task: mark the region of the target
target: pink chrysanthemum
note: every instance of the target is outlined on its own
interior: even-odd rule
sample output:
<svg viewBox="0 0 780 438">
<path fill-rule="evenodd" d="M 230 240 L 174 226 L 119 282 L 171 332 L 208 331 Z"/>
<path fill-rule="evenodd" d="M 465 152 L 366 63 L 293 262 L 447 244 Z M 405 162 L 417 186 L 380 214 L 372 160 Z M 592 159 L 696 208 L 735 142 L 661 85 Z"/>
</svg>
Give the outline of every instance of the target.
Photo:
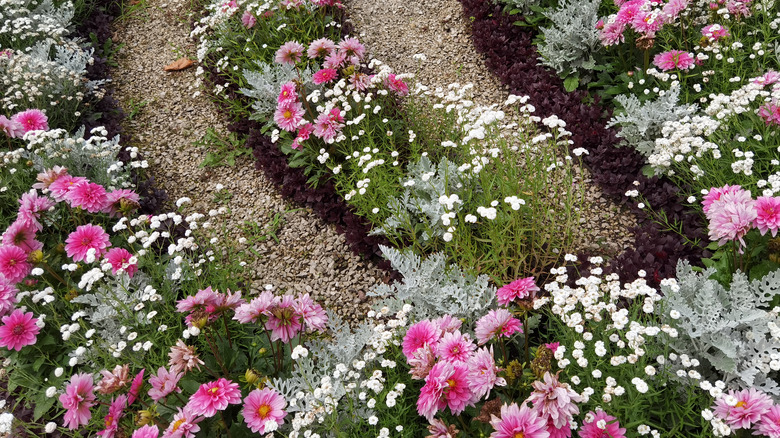
<svg viewBox="0 0 780 438">
<path fill-rule="evenodd" d="M 18 138 L 22 137 L 25 131 L 23 126 L 18 122 L 14 120 L 8 118 L 0 114 L 0 128 L 8 137 L 13 138 Z"/>
<path fill-rule="evenodd" d="M 127 398 L 125 395 L 121 395 L 115 398 L 111 403 L 107 414 L 104 418 L 104 423 L 105 429 L 97 433 L 97 435 L 106 438 L 114 438 L 118 429 L 119 422 L 124 414 L 124 409 L 127 404 Z"/>
<path fill-rule="evenodd" d="M 155 425 L 145 425 L 133 432 L 131 438 L 159 438 L 159 428 Z"/>
<path fill-rule="evenodd" d="M 648 37 L 654 37 L 656 32 L 664 25 L 663 16 L 647 11 L 640 11 L 631 22 L 631 26 L 635 31 Z"/>
<path fill-rule="evenodd" d="M 449 314 L 446 314 L 442 316 L 433 320 L 432 319 L 432 323 L 437 326 L 441 329 L 442 333 L 447 332 L 451 333 L 456 331 L 460 329 L 462 325 L 462 321 L 460 319 L 456 318 Z"/>
<path fill-rule="evenodd" d="M 476 399 L 480 399 L 484 397 L 488 398 L 493 387 L 506 385 L 506 379 L 498 377 L 497 373 L 502 370 L 496 366 L 493 353 L 492 345 L 489 350 L 485 347 L 479 349 L 470 357 L 467 364 L 469 369 L 468 379 L 470 388 Z"/>
<path fill-rule="evenodd" d="M 270 337 L 272 341 L 281 340 L 286 344 L 301 331 L 302 326 L 301 321 L 301 317 L 295 310 L 293 306 L 293 297 L 290 295 L 285 295 L 272 307 L 268 310 L 268 319 L 264 327 L 272 332 Z"/>
<path fill-rule="evenodd" d="M 90 408 L 95 405 L 95 396 L 93 392 L 93 379 L 91 375 L 84 373 L 71 376 L 70 382 L 66 387 L 65 392 L 59 396 L 59 400 L 66 412 L 64 416 L 64 421 L 63 426 L 67 427 L 72 430 L 78 429 L 79 427 L 88 423 L 91 416 Z"/>
<path fill-rule="evenodd" d="M 37 230 L 34 227 L 27 223 L 17 220 L 9 226 L 2 236 L 2 245 L 13 245 L 22 249 L 28 254 L 33 251 L 40 250 L 43 248 L 43 243 L 36 240 L 36 234 Z"/>
<path fill-rule="evenodd" d="M 42 226 L 39 221 L 42 213 L 48 210 L 55 205 L 55 202 L 47 196 L 38 196 L 37 190 L 31 190 L 27 193 L 23 194 L 19 201 L 20 205 L 18 212 L 17 220 L 21 221 L 29 225 L 33 226 L 38 230 L 42 230 Z"/>
<path fill-rule="evenodd" d="M 43 172 L 37 174 L 36 179 L 38 182 L 32 185 L 32 188 L 40 190 L 46 189 L 55 181 L 61 177 L 67 175 L 67 168 L 59 166 L 54 166 L 53 168 L 47 169 Z"/>
<path fill-rule="evenodd" d="M 10 283 L 15 284 L 19 282 L 27 276 L 32 269 L 32 265 L 27 261 L 28 255 L 23 249 L 13 245 L 4 245 L 0 247 L 0 275 L 3 275 Z"/>
<path fill-rule="evenodd" d="M 205 289 L 200 290 L 195 294 L 178 301 L 176 307 L 178 312 L 183 313 L 190 312 L 197 309 L 203 309 L 209 311 L 209 309 L 214 310 L 219 304 L 219 299 L 217 291 L 216 293 L 210 286 Z"/>
<path fill-rule="evenodd" d="M 755 78 L 750 82 L 761 85 L 765 87 L 780 82 L 780 73 L 773 70 L 769 70 L 763 75 L 759 77 Z"/>
<path fill-rule="evenodd" d="M 112 274 L 116 275 L 120 269 L 127 273 L 131 279 L 138 269 L 137 263 L 131 263 L 133 256 L 130 252 L 123 248 L 113 248 L 106 253 L 105 259 L 111 264 Z"/>
<path fill-rule="evenodd" d="M 105 208 L 108 200 L 106 191 L 104 187 L 95 183 L 85 181 L 78 184 L 68 191 L 65 199 L 72 208 L 81 208 L 91 213 L 95 213 L 99 212 Z"/>
<path fill-rule="evenodd" d="M 691 68 L 695 65 L 695 59 L 692 54 L 683 51 L 675 50 L 659 53 L 654 57 L 653 64 L 658 67 L 663 71 L 667 71 L 676 69 L 683 70 L 687 70 Z"/>
<path fill-rule="evenodd" d="M 462 334 L 459 330 L 452 333 L 444 333 L 438 343 L 436 352 L 438 357 L 442 360 L 450 362 L 466 362 L 477 347 L 470 338 L 469 334 Z"/>
<path fill-rule="evenodd" d="M 501 408 L 501 417 L 499 418 L 493 415 L 490 422 L 494 429 L 490 436 L 492 438 L 549 438 L 549 433 L 547 430 L 546 420 L 538 416 L 524 404 L 519 409 L 515 402 L 510 405 L 504 404 Z"/>
<path fill-rule="evenodd" d="M 208 418 L 216 415 L 217 411 L 222 411 L 230 404 L 239 404 L 241 401 L 241 393 L 238 384 L 223 378 L 221 378 L 215 381 L 202 384 L 199 388 L 190 398 L 187 406 L 192 414 L 197 415 L 202 415 Z"/>
<path fill-rule="evenodd" d="M 722 199 L 711 208 L 707 215 L 710 220 L 709 225 L 709 236 L 712 241 L 718 241 L 718 245 L 723 245 L 730 241 L 739 241 L 743 247 L 746 245 L 743 238 L 752 227 L 753 223 L 757 217 L 757 212 L 755 207 L 755 203 L 752 199 L 747 202 L 734 202 Z"/>
<path fill-rule="evenodd" d="M 775 237 L 780 226 L 780 197 L 769 197 L 763 196 L 756 199 L 755 204 L 754 203 L 757 214 L 755 221 L 755 225 L 759 230 L 762 236 L 768 232 L 771 232 L 773 238 Z"/>
<path fill-rule="evenodd" d="M 433 348 L 430 345 L 426 344 L 424 346 L 416 350 L 407 361 L 410 366 L 409 374 L 411 375 L 413 379 L 420 380 L 426 378 L 436 362 L 436 356 Z"/>
<path fill-rule="evenodd" d="M 291 81 L 282 85 L 277 100 L 278 105 L 293 103 L 298 101 L 298 95 L 296 89 L 296 84 Z"/>
<path fill-rule="evenodd" d="M 402 342 L 402 351 L 406 358 L 410 359 L 414 352 L 426 345 L 435 350 L 442 333 L 438 326 L 427 320 L 423 320 L 410 326 Z"/>
<path fill-rule="evenodd" d="M 168 371 L 163 366 L 158 369 L 157 375 L 152 375 L 149 380 L 149 382 L 152 387 L 149 389 L 148 394 L 152 400 L 156 402 L 165 397 L 173 392 L 181 393 L 181 389 L 177 386 L 179 381 L 183 375 L 181 372 Z"/>
<path fill-rule="evenodd" d="M 704 27 L 701 31 L 702 35 L 711 41 L 714 42 L 726 37 L 729 37 L 730 35 L 729 29 L 719 24 L 712 24 Z"/>
<path fill-rule="evenodd" d="M 267 315 L 270 308 L 278 303 L 279 298 L 269 291 L 265 291 L 249 302 L 241 305 L 236 309 L 234 319 L 243 324 L 255 322 L 263 315 Z"/>
<path fill-rule="evenodd" d="M 181 372 L 186 373 L 190 371 L 194 368 L 200 369 L 200 365 L 205 364 L 199 358 L 194 347 L 189 346 L 179 339 L 174 347 L 173 345 L 169 354 L 170 361 L 169 359 L 170 372 L 175 373 Z"/>
<path fill-rule="evenodd" d="M 772 438 L 776 438 L 780 437 L 780 405 L 773 405 L 769 410 L 764 413 L 754 428 L 755 430 L 754 435 L 760 434 Z"/>
<path fill-rule="evenodd" d="M 515 332 L 523 333 L 522 324 L 518 319 L 514 318 L 508 310 L 503 308 L 493 310 L 489 310 L 488 314 L 479 319 L 476 324 L 475 333 L 479 345 L 482 345 L 497 337 L 511 337 Z"/>
<path fill-rule="evenodd" d="M 587 415 L 579 431 L 580 438 L 603 438 L 607 437 L 614 438 L 626 438 L 626 428 L 621 428 L 619 423 L 615 417 L 609 415 L 604 411 L 600 410 L 596 412 L 590 411 Z M 603 429 L 599 427 L 599 421 L 604 420 L 605 424 L 605 428 Z"/>
<path fill-rule="evenodd" d="M 625 39 L 624 33 L 626 24 L 621 22 L 616 22 L 606 25 L 599 33 L 599 37 L 601 41 L 602 45 L 608 47 L 624 41 Z"/>
<path fill-rule="evenodd" d="M 550 438 L 570 438 L 572 433 L 571 428 L 571 424 L 567 421 L 562 427 L 557 427 L 553 424 L 552 419 L 547 419 L 547 430 L 550 435 Z"/>
<path fill-rule="evenodd" d="M 22 125 L 25 133 L 32 131 L 39 130 L 45 131 L 49 129 L 47 116 L 40 110 L 36 109 L 28 109 L 30 110 L 23 111 L 12 116 L 12 120 L 17 122 Z"/>
<path fill-rule="evenodd" d="M 302 104 L 298 102 L 294 102 L 290 103 L 285 103 L 278 106 L 274 114 L 274 122 L 282 129 L 289 132 L 297 131 L 298 126 L 303 119 L 305 112 L 302 107 Z"/>
<path fill-rule="evenodd" d="M 337 70 L 333 69 L 321 69 L 313 75 L 312 81 L 316 84 L 321 84 L 330 82 L 335 79 L 336 79 L 338 75 Z"/>
<path fill-rule="evenodd" d="M 293 306 L 297 314 L 301 315 L 302 318 L 307 327 L 307 331 L 310 332 L 316 330 L 322 332 L 327 328 L 328 317 L 324 309 L 318 304 L 312 300 L 308 293 L 301 295 L 294 301 Z"/>
<path fill-rule="evenodd" d="M 658 17 L 665 23 L 670 23 L 684 10 L 688 7 L 690 0 L 670 0 L 662 7 L 662 13 L 663 17 Z"/>
<path fill-rule="evenodd" d="M 286 399 L 272 389 L 265 388 L 261 390 L 257 389 L 252 391 L 244 400 L 243 414 L 245 423 L 255 433 L 264 434 L 266 431 L 266 424 L 270 421 L 274 421 L 279 425 L 283 424 L 283 419 L 287 413 L 283 410 L 286 406 Z"/>
<path fill-rule="evenodd" d="M 347 59 L 344 53 L 334 51 L 326 57 L 323 63 L 323 68 L 332 69 L 338 69 L 344 65 Z"/>
<path fill-rule="evenodd" d="M 497 290 L 497 300 L 500 305 L 505 306 L 518 299 L 532 298 L 539 289 L 539 288 L 535 283 L 534 277 L 523 278 L 518 279 L 502 287 Z"/>
<path fill-rule="evenodd" d="M 102 227 L 90 224 L 86 225 L 78 226 L 76 230 L 67 237 L 65 249 L 67 255 L 77 262 L 85 260 L 90 249 L 95 249 L 95 258 L 102 257 L 106 250 L 111 244 L 109 240 L 109 236 Z"/>
<path fill-rule="evenodd" d="M 310 135 L 314 132 L 314 125 L 308 122 L 302 125 L 299 124 L 299 127 L 297 135 L 291 147 L 294 149 L 301 149 L 301 142 L 309 139 Z"/>
<path fill-rule="evenodd" d="M 717 188 L 711 188 L 708 193 L 704 197 L 702 201 L 703 209 L 704 213 L 708 213 L 710 208 L 713 204 L 720 200 L 723 195 L 729 193 L 744 193 L 745 191 L 738 185 L 731 186 L 727 185 Z"/>
<path fill-rule="evenodd" d="M 772 102 L 768 102 L 758 108 L 758 114 L 765 122 L 766 126 L 775 125 L 780 127 L 780 105 L 778 105 L 778 100 L 773 100 Z"/>
<path fill-rule="evenodd" d="M 402 79 L 397 78 L 395 74 L 389 74 L 386 80 L 385 84 L 390 90 L 395 91 L 398 95 L 403 96 L 407 95 L 409 93 L 408 86 L 404 83 Z"/>
<path fill-rule="evenodd" d="M 753 423 L 757 423 L 761 419 L 764 414 L 768 412 L 773 405 L 773 401 L 769 396 L 754 388 L 738 391 L 730 390 L 727 396 L 722 396 L 717 399 L 713 408 L 714 414 L 723 420 L 733 429 L 749 429 Z M 732 407 L 727 401 L 727 397 L 735 398 L 736 402 Z"/>
<path fill-rule="evenodd" d="M 326 38 L 322 38 L 316 40 L 311 43 L 308 49 L 307 54 L 310 59 L 313 59 L 321 57 L 324 58 L 330 55 L 337 47 L 335 43 L 331 40 Z"/>
<path fill-rule="evenodd" d="M 126 189 L 119 189 L 106 193 L 106 203 L 104 207 L 103 212 L 108 214 L 112 217 L 118 217 L 124 214 L 128 214 L 134 211 L 140 207 L 140 197 L 136 192 Z"/>
<path fill-rule="evenodd" d="M 37 340 L 37 336 L 41 329 L 36 324 L 38 320 L 34 316 L 32 312 L 24 313 L 21 309 L 16 309 L 11 314 L 2 317 L 3 326 L 0 326 L 0 346 L 13 350 L 20 351 L 23 347 L 34 344 Z"/>
<path fill-rule="evenodd" d="M 139 372 L 138 372 L 131 383 L 130 387 L 127 394 L 128 398 L 127 405 L 132 405 L 137 398 L 140 391 L 144 383 L 144 379 L 145 369 L 143 369 Z"/>
<path fill-rule="evenodd" d="M 96 385 L 95 389 L 98 393 L 106 395 L 111 394 L 124 387 L 129 382 L 129 364 L 123 365 L 116 365 L 112 371 L 109 371 L 105 369 L 99 372 L 103 376 L 100 382 Z"/>
<path fill-rule="evenodd" d="M 428 429 L 430 434 L 425 438 L 457 438 L 459 430 L 453 425 L 448 425 L 441 420 L 433 418 L 430 422 Z"/>
<path fill-rule="evenodd" d="M 185 409 L 178 408 L 178 413 L 174 415 L 173 420 L 168 427 L 163 433 L 162 438 L 194 438 L 196 433 L 200 431 L 200 428 L 197 424 L 205 418 L 194 414 L 185 405 Z"/>
<path fill-rule="evenodd" d="M 315 121 L 313 132 L 315 136 L 324 140 L 329 143 L 333 141 L 344 125 L 340 122 L 344 120 L 339 109 L 337 108 L 333 108 L 328 112 L 324 112 L 319 115 Z"/>
<path fill-rule="evenodd" d="M 296 41 L 289 41 L 282 45 L 275 55 L 275 62 L 282 64 L 287 64 L 294 65 L 301 60 L 305 47 Z"/>
<path fill-rule="evenodd" d="M 448 405 L 454 415 L 458 415 L 469 405 L 473 405 L 474 397 L 469 388 L 468 379 L 468 367 L 462 363 L 438 362 L 431 370 L 426 379 L 417 402 L 417 409 L 419 414 L 426 417 L 430 421 L 437 412 Z"/>
<path fill-rule="evenodd" d="M 583 398 L 577 393 L 567 384 L 559 382 L 558 375 L 554 375 L 547 371 L 543 377 L 543 381 L 536 381 L 532 383 L 534 390 L 526 400 L 534 404 L 533 410 L 546 419 L 549 419 L 557 429 L 563 428 L 574 416 L 579 413 L 579 409 L 576 403 L 582 402 Z"/>
<path fill-rule="evenodd" d="M 4 275 L 0 274 L 0 316 L 4 316 L 13 309 L 16 302 L 17 302 L 16 295 L 18 290 L 13 283 L 6 279 Z"/>
<path fill-rule="evenodd" d="M 242 24 L 248 29 L 250 29 L 255 26 L 255 25 L 257 21 L 256 17 L 250 12 L 249 11 L 245 11 L 242 16 L 241 19 Z"/>
<path fill-rule="evenodd" d="M 547 343 L 543 345 L 550 350 L 551 350 L 554 354 L 560 345 L 560 343 L 558 342 L 554 342 L 550 343 Z"/>
<path fill-rule="evenodd" d="M 65 200 L 69 191 L 77 185 L 83 182 L 88 182 L 86 178 L 68 175 L 64 175 L 51 183 L 48 187 L 54 200 L 58 202 Z"/>
<path fill-rule="evenodd" d="M 616 15 L 615 21 L 616 23 L 627 24 L 631 23 L 635 18 L 638 15 L 643 11 L 640 9 L 644 2 L 644 0 L 632 0 L 627 2 L 620 6 L 620 9 Z"/>
<path fill-rule="evenodd" d="M 364 57 L 365 52 L 365 48 L 363 44 L 361 44 L 357 38 L 346 38 L 340 42 L 338 46 L 339 52 L 345 55 L 346 58 L 353 64 L 358 64 L 360 60 Z"/>
</svg>

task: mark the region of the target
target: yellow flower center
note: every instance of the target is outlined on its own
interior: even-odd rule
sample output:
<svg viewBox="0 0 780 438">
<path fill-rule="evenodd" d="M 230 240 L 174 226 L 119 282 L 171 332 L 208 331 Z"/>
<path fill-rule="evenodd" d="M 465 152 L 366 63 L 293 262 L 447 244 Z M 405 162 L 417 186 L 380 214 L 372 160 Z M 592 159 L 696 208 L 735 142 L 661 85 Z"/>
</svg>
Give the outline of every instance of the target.
<svg viewBox="0 0 780 438">
<path fill-rule="evenodd" d="M 455 379 L 448 379 L 447 382 L 450 388 L 453 388 L 456 384 L 457 383 L 453 380 Z"/>
<path fill-rule="evenodd" d="M 266 404 L 264 404 L 259 407 L 257 411 L 258 415 L 261 419 L 265 420 L 271 410 L 270 406 Z"/>
<path fill-rule="evenodd" d="M 286 110 L 283 114 L 283 116 L 286 120 L 287 119 L 291 118 L 292 114 L 290 110 Z"/>
<path fill-rule="evenodd" d="M 219 387 L 213 387 L 208 390 L 208 392 L 213 395 L 214 395 L 219 391 Z"/>
<path fill-rule="evenodd" d="M 105 427 L 108 428 L 112 425 L 113 421 L 113 416 L 109 415 L 105 418 Z"/>
<path fill-rule="evenodd" d="M 738 401 L 735 406 L 736 407 L 746 407 L 747 405 L 748 404 L 744 401 Z"/>
<path fill-rule="evenodd" d="M 186 420 L 185 418 L 181 418 L 175 422 L 173 426 L 172 431 L 173 432 L 177 431 L 177 430 Z"/>
<path fill-rule="evenodd" d="M 522 432 L 517 432 L 514 436 L 513 438 L 524 438 L 524 433 Z"/>
</svg>

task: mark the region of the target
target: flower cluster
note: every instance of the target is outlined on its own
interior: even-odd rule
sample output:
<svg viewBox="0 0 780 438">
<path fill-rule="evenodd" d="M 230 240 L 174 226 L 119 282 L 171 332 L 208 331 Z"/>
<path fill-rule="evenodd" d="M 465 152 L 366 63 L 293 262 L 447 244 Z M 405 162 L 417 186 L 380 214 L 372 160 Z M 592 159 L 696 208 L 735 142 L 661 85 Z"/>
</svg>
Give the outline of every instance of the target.
<svg viewBox="0 0 780 438">
<path fill-rule="evenodd" d="M 709 221 L 709 237 L 723 246 L 728 241 L 739 241 L 741 249 L 745 247 L 744 236 L 755 226 L 763 236 L 769 231 L 774 238 L 780 226 L 780 197 L 762 196 L 754 200 L 750 192 L 743 189 L 738 185 L 731 186 L 727 185 L 722 187 L 709 189 L 702 200 L 703 209 Z"/>
</svg>

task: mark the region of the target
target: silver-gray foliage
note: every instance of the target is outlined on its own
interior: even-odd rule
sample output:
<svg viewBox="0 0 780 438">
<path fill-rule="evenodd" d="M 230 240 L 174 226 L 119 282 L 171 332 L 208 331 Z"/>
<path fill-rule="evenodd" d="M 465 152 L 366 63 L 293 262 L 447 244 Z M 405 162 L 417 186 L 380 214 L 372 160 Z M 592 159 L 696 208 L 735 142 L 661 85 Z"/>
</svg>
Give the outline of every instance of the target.
<svg viewBox="0 0 780 438">
<path fill-rule="evenodd" d="M 404 304 L 411 304 L 413 308 L 409 315 L 412 320 L 416 321 L 429 318 L 437 318 L 445 314 L 474 321 L 484 315 L 494 302 L 496 290 L 490 283 L 489 278 L 484 275 L 477 276 L 465 273 L 457 266 L 447 264 L 445 255 L 441 253 L 432 254 L 423 260 L 411 250 L 400 251 L 392 248 L 380 246 L 381 251 L 403 278 L 402 282 L 395 282 L 390 285 L 380 284 L 366 295 L 385 298 L 384 304 L 393 312 L 401 309 Z"/>
<path fill-rule="evenodd" d="M 598 10 L 601 0 L 574 1 L 561 0 L 557 9 L 552 7 L 543 14 L 552 21 L 552 28 L 540 27 L 545 39 L 538 47 L 543 64 L 555 69 L 559 75 L 566 75 L 584 70 L 591 70 L 597 65 L 592 55 L 600 50 L 602 46 L 596 26 L 598 19 Z"/>
<path fill-rule="evenodd" d="M 724 287 L 714 279 L 708 278 L 716 272 L 712 267 L 701 273 L 695 273 L 687 261 L 681 261 L 677 267 L 677 285 L 661 285 L 664 295 L 662 320 L 678 329 L 678 337 L 667 339 L 671 347 L 681 354 L 687 354 L 709 364 L 711 370 L 704 369 L 704 377 L 723 380 L 732 388 L 758 388 L 778 398 L 780 393 L 776 363 L 770 364 L 780 352 L 780 309 L 766 310 L 773 299 L 780 294 L 780 271 L 775 271 L 758 280 L 749 281 L 746 275 L 740 272 L 735 273 L 729 288 Z M 679 318 L 673 318 L 669 315 L 673 311 L 679 312 Z"/>
<path fill-rule="evenodd" d="M 239 88 L 241 93 L 255 100 L 253 104 L 254 113 L 249 118 L 253 120 L 266 120 L 273 113 L 277 106 L 277 99 L 282 85 L 297 77 L 297 73 L 294 67 L 286 64 L 271 64 L 260 61 L 255 61 L 260 70 L 254 71 L 245 69 L 243 73 L 250 88 Z M 312 80 L 313 72 L 308 67 L 301 72 L 302 78 L 308 89 L 313 84 Z"/>
<path fill-rule="evenodd" d="M 673 87 L 663 95 L 654 100 L 650 100 L 643 103 L 634 95 L 618 95 L 615 99 L 623 108 L 621 114 L 613 117 L 608 123 L 607 127 L 620 126 L 620 131 L 617 136 L 623 138 L 625 144 L 633 147 L 646 156 L 652 155 L 655 150 L 655 140 L 661 137 L 664 122 L 678 121 L 686 116 L 693 115 L 697 110 L 697 105 L 682 104 L 678 106 L 680 87 Z"/>
</svg>

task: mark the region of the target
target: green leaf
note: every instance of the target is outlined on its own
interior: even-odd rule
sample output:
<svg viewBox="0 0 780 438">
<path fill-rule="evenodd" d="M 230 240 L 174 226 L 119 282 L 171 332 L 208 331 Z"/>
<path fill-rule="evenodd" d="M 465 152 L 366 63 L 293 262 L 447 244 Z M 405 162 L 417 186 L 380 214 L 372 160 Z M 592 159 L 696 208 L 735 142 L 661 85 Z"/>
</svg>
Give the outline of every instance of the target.
<svg viewBox="0 0 780 438">
<path fill-rule="evenodd" d="M 179 385 L 181 388 L 189 393 L 195 393 L 198 389 L 200 385 L 198 382 L 193 380 L 187 379 L 188 380 L 184 380 L 180 381 Z"/>
<path fill-rule="evenodd" d="M 33 364 L 33 370 L 37 372 L 43 364 L 45 362 L 46 356 L 40 356 Z"/>
<path fill-rule="evenodd" d="M 568 76 L 564 81 L 564 87 L 567 92 L 571 92 L 575 90 L 576 90 L 579 85 L 580 78 L 577 76 Z"/>
<path fill-rule="evenodd" d="M 35 406 L 33 414 L 33 418 L 36 422 L 38 420 L 51 409 L 57 399 L 55 396 L 50 398 L 46 396 L 45 392 L 41 392 L 35 401 Z"/>
<path fill-rule="evenodd" d="M 652 166 L 650 165 L 644 165 L 641 170 L 643 175 L 647 176 L 649 178 L 653 178 L 651 177 L 655 176 L 655 172 Z"/>
</svg>

